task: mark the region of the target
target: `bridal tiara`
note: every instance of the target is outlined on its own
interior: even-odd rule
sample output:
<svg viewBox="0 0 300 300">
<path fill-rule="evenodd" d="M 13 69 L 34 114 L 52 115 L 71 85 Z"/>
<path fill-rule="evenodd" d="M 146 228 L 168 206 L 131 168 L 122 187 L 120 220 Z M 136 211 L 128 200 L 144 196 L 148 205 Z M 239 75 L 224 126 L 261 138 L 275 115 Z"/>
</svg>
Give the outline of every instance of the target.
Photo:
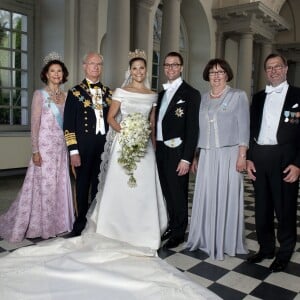
<svg viewBox="0 0 300 300">
<path fill-rule="evenodd" d="M 45 65 L 49 63 L 51 61 L 55 60 L 62 61 L 62 57 L 59 54 L 59 53 L 53 51 L 51 52 L 45 56 L 43 60 L 44 64 Z"/>
<path fill-rule="evenodd" d="M 146 60 L 147 59 L 145 51 L 140 49 L 134 49 L 136 50 L 132 52 L 130 51 L 128 55 L 129 59 L 130 60 L 134 58 L 142 58 Z"/>
</svg>

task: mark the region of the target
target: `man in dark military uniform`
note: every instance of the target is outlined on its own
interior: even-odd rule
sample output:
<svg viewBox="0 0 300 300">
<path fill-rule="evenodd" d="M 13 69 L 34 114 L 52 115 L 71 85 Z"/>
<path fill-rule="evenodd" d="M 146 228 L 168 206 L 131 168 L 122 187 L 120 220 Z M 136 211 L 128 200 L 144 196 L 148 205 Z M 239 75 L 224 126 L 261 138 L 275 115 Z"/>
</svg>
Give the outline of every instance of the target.
<svg viewBox="0 0 300 300">
<path fill-rule="evenodd" d="M 86 216 L 89 205 L 89 191 L 92 201 L 95 197 L 97 192 L 98 182 L 98 177 L 100 169 L 101 155 L 103 151 L 106 138 L 106 132 L 108 131 L 107 116 L 108 111 L 111 100 L 111 90 L 100 82 L 100 77 L 103 64 L 103 58 L 100 54 L 92 52 L 85 55 L 83 62 L 83 68 L 85 75 L 85 79 L 79 84 L 69 90 L 65 105 L 64 116 L 64 123 L 63 127 L 66 141 L 70 155 L 71 166 L 75 170 L 76 182 L 76 218 L 73 227 L 72 235 L 76 236 L 80 235 L 86 224 Z"/>
</svg>

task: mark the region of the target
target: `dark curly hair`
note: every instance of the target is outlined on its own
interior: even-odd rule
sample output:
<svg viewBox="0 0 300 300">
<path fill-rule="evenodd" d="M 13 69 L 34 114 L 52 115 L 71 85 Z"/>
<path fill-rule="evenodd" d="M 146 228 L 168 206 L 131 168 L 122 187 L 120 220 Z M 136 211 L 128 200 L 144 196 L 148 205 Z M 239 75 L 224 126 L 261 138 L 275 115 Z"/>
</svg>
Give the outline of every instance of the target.
<svg viewBox="0 0 300 300">
<path fill-rule="evenodd" d="M 227 80 L 228 82 L 232 80 L 233 78 L 233 73 L 232 69 L 227 61 L 223 59 L 219 58 L 214 58 L 209 61 L 204 69 L 203 74 L 203 78 L 205 81 L 209 81 L 209 71 L 214 67 L 218 65 L 226 72 L 228 78 Z"/>
<path fill-rule="evenodd" d="M 64 63 L 59 60 L 51 60 L 43 67 L 41 72 L 40 75 L 41 81 L 47 84 L 48 80 L 47 75 L 46 75 L 48 72 L 51 65 L 57 64 L 61 66 L 63 74 L 63 77 L 61 83 L 65 83 L 68 79 L 67 78 L 69 74 L 69 73 Z"/>
</svg>

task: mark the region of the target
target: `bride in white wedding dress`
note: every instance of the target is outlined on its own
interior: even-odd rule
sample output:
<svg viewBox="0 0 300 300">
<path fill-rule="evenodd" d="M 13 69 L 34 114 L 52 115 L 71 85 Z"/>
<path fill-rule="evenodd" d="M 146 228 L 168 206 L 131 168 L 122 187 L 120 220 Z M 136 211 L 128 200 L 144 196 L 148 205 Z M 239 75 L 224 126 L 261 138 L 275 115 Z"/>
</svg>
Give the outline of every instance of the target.
<svg viewBox="0 0 300 300">
<path fill-rule="evenodd" d="M 121 149 L 119 134 L 120 124 L 114 119 L 120 109 L 122 119 L 136 112 L 148 117 L 157 96 L 144 86 L 146 75 L 146 61 L 141 51 L 136 51 L 130 63 L 131 83 L 122 89 L 117 89 L 113 95 L 113 102 L 110 113 L 110 125 L 117 133 L 110 131 L 105 153 L 107 157 L 101 167 L 100 178 L 105 177 L 105 185 L 100 185 L 94 207 L 90 209 L 88 216 L 88 224 L 81 236 L 67 239 L 59 238 L 43 242 L 35 246 L 23 247 L 0 259 L 0 299 L 11 300 L 20 299 L 53 300 L 91 300 L 95 299 L 112 300 L 150 299 L 157 300 L 182 300 L 221 299 L 207 289 L 187 279 L 185 275 L 158 257 L 156 251 L 160 245 L 160 237 L 167 224 L 167 216 L 158 178 L 153 147 L 149 139 L 146 144 L 146 154 L 136 162 L 137 168 L 130 172 L 133 177 L 127 174 L 118 161 Z M 131 179 L 136 179 L 136 187 Z"/>
</svg>

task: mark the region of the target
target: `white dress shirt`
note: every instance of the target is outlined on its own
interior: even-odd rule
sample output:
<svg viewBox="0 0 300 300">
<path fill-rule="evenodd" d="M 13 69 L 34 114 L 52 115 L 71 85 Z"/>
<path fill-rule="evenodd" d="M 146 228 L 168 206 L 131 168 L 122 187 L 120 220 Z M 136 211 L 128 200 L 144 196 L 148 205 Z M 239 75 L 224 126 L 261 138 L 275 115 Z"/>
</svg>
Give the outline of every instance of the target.
<svg viewBox="0 0 300 300">
<path fill-rule="evenodd" d="M 274 145 L 278 144 L 277 137 L 277 132 L 283 106 L 288 88 L 288 84 L 286 80 L 284 82 L 277 86 L 276 87 L 266 86 L 266 90 L 265 90 L 267 94 L 265 102 L 263 111 L 263 115 L 261 127 L 257 143 L 261 145 Z"/>
<path fill-rule="evenodd" d="M 171 100 L 179 87 L 182 83 L 183 81 L 181 77 L 178 78 L 172 82 L 168 82 L 165 84 L 163 84 L 163 86 L 166 91 L 162 99 L 162 100 L 159 112 L 157 126 L 157 141 L 163 141 L 162 126 L 162 121 L 166 111 L 169 105 Z"/>
<path fill-rule="evenodd" d="M 105 134 L 105 127 L 103 115 L 103 110 L 102 106 L 103 102 L 102 95 L 102 90 L 99 88 L 89 88 L 90 92 L 92 96 L 93 106 L 94 104 L 94 110 L 96 118 L 96 132 L 94 133 L 98 134 L 100 132 L 102 136 L 103 135 Z M 87 79 L 88 84 L 96 84 L 94 83 Z"/>
</svg>

